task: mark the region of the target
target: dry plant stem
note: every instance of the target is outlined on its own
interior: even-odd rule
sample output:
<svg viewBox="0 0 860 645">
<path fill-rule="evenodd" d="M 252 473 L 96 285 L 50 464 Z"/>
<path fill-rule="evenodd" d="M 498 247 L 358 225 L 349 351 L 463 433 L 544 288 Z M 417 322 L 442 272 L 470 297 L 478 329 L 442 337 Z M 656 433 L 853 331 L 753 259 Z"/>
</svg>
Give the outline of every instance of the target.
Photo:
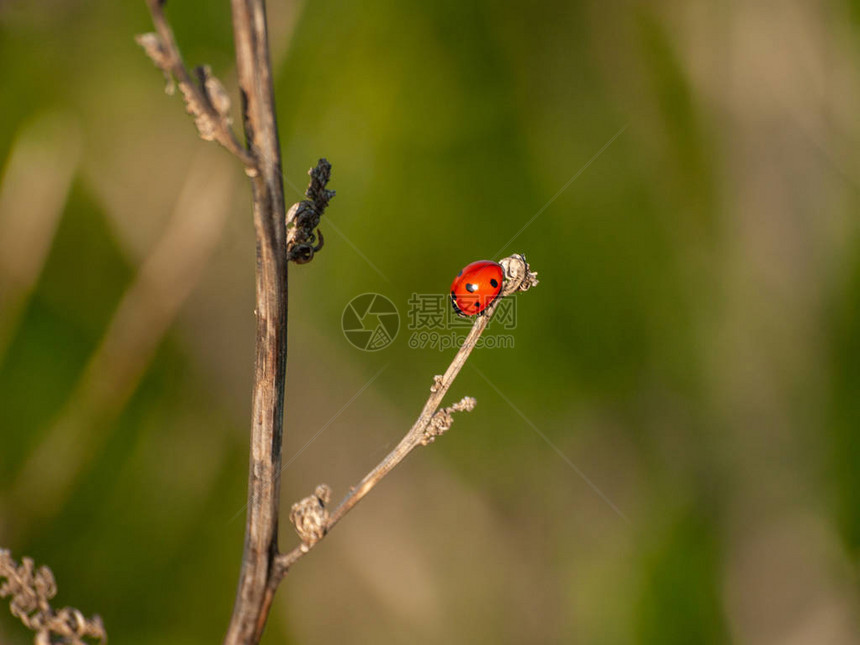
<svg viewBox="0 0 860 645">
<path fill-rule="evenodd" d="M 174 78 L 186 100 L 189 110 L 198 111 L 207 121 L 211 128 L 211 133 L 204 138 L 214 139 L 242 161 L 249 171 L 253 172 L 256 166 L 256 160 L 238 141 L 224 114 L 220 114 L 210 99 L 199 86 L 195 84 L 185 66 L 171 28 L 163 12 L 164 0 L 146 0 L 159 38 L 161 60 L 153 59 L 165 74 Z M 145 46 L 143 40 L 139 37 L 138 42 Z"/>
<path fill-rule="evenodd" d="M 239 88 L 242 96 L 243 120 L 249 152 L 256 163 L 257 173 L 251 173 L 257 250 L 256 293 L 256 355 L 245 545 L 239 583 L 232 617 L 224 642 L 231 645 L 254 643 L 259 641 L 272 602 L 267 592 L 277 549 L 277 535 L 283 412 L 286 361 L 287 299 L 287 268 L 284 199 L 278 134 L 276 126 L 271 65 L 269 60 L 265 11 L 263 0 L 231 0 Z"/>
<path fill-rule="evenodd" d="M 287 246 L 284 195 L 264 0 L 231 0 L 232 18 L 246 149 L 239 144 L 231 127 L 230 100 L 222 85 L 205 66 L 196 70 L 199 83 L 195 84 L 183 63 L 171 29 L 163 13 L 164 0 L 147 0 L 158 33 L 138 36 L 137 41 L 169 80 L 176 80 L 202 139 L 218 141 L 244 163 L 247 176 L 251 177 L 257 258 L 256 279 L 256 355 L 253 400 L 246 532 L 241 571 L 233 613 L 224 642 L 231 645 L 257 644 L 262 634 L 276 585 L 271 584 L 277 550 L 279 490 L 286 362 L 287 300 Z M 315 223 L 333 193 L 325 189 L 327 169 L 316 185 L 313 214 Z"/>
<path fill-rule="evenodd" d="M 357 486 L 353 487 L 331 514 L 326 525 L 326 534 L 415 448 L 421 444 L 427 428 L 454 380 L 462 368 L 491 319 L 498 304 L 497 300 L 484 315 L 477 318 L 463 344 L 444 374 L 436 380 L 431 390 L 431 394 L 417 420 L 398 445 L 371 471 L 365 476 Z M 315 544 L 303 543 L 291 551 L 277 557 L 273 585 L 276 586 L 292 565 L 310 550 Z"/>
</svg>

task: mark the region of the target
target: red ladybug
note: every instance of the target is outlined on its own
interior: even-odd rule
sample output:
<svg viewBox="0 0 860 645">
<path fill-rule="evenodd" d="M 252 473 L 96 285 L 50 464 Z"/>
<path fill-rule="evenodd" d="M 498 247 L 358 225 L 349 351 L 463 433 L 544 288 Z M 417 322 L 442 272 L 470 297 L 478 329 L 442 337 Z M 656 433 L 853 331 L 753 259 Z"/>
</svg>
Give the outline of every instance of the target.
<svg viewBox="0 0 860 645">
<path fill-rule="evenodd" d="M 494 302 L 501 292 L 504 276 L 502 267 L 496 262 L 481 260 L 467 265 L 457 276 L 452 283 L 450 292 L 452 305 L 457 313 L 462 316 L 472 316 L 481 314 Z"/>
</svg>

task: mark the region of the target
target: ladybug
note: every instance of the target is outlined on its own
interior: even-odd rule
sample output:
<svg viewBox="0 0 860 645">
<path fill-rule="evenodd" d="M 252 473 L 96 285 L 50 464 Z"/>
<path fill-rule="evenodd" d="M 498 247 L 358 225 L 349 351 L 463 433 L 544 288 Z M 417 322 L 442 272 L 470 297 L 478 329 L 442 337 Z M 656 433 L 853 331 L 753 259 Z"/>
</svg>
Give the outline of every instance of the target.
<svg viewBox="0 0 860 645">
<path fill-rule="evenodd" d="M 499 295 L 503 286 L 504 274 L 503 269 L 500 264 L 490 261 L 483 260 L 473 262 L 462 269 L 452 283 L 450 291 L 451 301 L 454 309 L 458 315 L 466 317 L 482 314 L 496 299 Z"/>
</svg>

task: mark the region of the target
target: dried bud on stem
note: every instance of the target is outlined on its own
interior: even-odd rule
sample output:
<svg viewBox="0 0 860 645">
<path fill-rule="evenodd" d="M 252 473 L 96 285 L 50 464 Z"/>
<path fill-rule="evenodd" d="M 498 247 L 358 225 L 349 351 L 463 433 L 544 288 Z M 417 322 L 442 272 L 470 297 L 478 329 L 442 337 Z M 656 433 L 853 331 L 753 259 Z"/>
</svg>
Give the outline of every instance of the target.
<svg viewBox="0 0 860 645">
<path fill-rule="evenodd" d="M 323 247 L 324 243 L 322 232 L 318 229 L 321 218 L 329 202 L 335 195 L 335 191 L 326 189 L 331 173 L 331 164 L 324 158 L 319 160 L 318 164 L 308 172 L 311 180 L 305 194 L 308 198 L 293 205 L 289 210 L 286 217 L 287 223 L 287 249 L 288 259 L 298 264 L 304 264 L 311 261 L 315 253 Z M 315 243 L 318 235 L 319 243 Z"/>
<path fill-rule="evenodd" d="M 520 254 L 515 254 L 498 261 L 505 273 L 505 281 L 501 293 L 502 296 L 507 296 L 518 291 L 525 291 L 538 284 L 537 273 L 531 271 L 524 255 Z"/>
<path fill-rule="evenodd" d="M 453 419 L 452 412 L 472 411 L 476 404 L 476 399 L 472 397 L 464 397 L 460 402 L 448 407 L 439 409 L 431 418 L 429 424 L 425 427 L 423 436 L 420 441 L 421 445 L 428 445 L 450 428 L 453 423 Z"/>
<path fill-rule="evenodd" d="M 331 499 L 331 489 L 325 484 L 321 484 L 316 489 L 313 495 L 304 498 L 292 506 L 289 518 L 301 539 L 304 546 L 308 547 L 312 546 L 326 534 L 329 515 L 325 507 Z"/>
</svg>

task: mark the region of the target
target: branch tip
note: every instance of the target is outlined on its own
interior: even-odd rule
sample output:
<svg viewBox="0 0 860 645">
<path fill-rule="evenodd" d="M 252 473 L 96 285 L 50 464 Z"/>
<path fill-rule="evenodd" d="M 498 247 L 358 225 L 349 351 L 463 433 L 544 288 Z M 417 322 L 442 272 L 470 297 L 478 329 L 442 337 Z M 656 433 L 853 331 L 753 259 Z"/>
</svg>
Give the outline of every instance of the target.
<svg viewBox="0 0 860 645">
<path fill-rule="evenodd" d="M 505 280 L 501 294 L 503 297 L 519 291 L 525 291 L 538 284 L 537 273 L 530 270 L 530 267 L 523 254 L 515 254 L 498 261 L 503 268 L 505 275 Z"/>
</svg>

